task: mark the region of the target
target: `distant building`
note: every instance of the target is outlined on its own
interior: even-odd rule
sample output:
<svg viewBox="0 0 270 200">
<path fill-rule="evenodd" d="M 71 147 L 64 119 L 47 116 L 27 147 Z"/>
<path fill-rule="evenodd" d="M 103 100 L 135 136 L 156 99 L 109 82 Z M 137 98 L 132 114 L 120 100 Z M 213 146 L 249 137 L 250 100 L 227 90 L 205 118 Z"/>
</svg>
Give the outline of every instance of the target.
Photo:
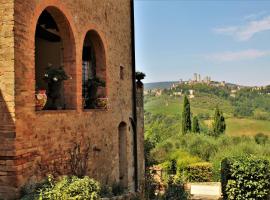
<svg viewBox="0 0 270 200">
<path fill-rule="evenodd" d="M 195 94 L 194 96 L 195 91 L 193 90 L 189 90 L 189 97 L 190 99 L 195 98 Z"/>
</svg>

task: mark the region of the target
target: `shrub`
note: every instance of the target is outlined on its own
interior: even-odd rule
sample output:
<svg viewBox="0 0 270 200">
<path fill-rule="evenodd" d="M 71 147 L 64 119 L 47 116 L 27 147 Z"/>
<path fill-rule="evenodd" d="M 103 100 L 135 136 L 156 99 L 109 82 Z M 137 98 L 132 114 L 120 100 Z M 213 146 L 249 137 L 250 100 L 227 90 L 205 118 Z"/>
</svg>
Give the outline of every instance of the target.
<svg viewBox="0 0 270 200">
<path fill-rule="evenodd" d="M 254 136 L 255 141 L 257 144 L 261 144 L 265 145 L 268 140 L 268 136 L 262 133 L 259 133 Z"/>
<path fill-rule="evenodd" d="M 100 196 L 103 197 L 109 198 L 113 197 L 112 189 L 113 188 L 107 185 L 101 185 L 100 192 Z"/>
<path fill-rule="evenodd" d="M 270 166 L 268 161 L 263 159 L 252 157 L 254 156 L 243 156 L 241 157 L 237 157 L 227 158 L 222 161 L 221 180 L 222 178 L 222 190 L 224 199 L 248 199 L 265 200 L 269 199 L 270 195 Z"/>
<path fill-rule="evenodd" d="M 112 193 L 114 196 L 118 196 L 123 194 L 125 190 L 125 189 L 120 183 L 116 182 L 115 181 L 112 185 Z"/>
<path fill-rule="evenodd" d="M 183 184 L 180 182 L 174 182 L 174 180 L 172 176 L 169 180 L 168 185 L 163 196 L 162 195 L 162 199 L 167 200 L 175 200 L 177 199 L 182 200 L 187 200 L 188 198 L 188 194 L 185 192 Z"/>
<path fill-rule="evenodd" d="M 187 167 L 186 171 L 187 173 L 187 177 L 188 181 L 193 182 L 208 182 L 212 180 L 212 173 L 213 167 L 212 169 L 212 164 L 207 162 L 200 162 L 198 163 L 191 164 Z"/>
<path fill-rule="evenodd" d="M 70 177 L 65 176 L 58 180 L 58 181 L 53 178 L 52 176 L 48 176 L 48 179 L 41 184 L 40 185 L 39 183 L 37 187 L 33 187 L 33 190 L 23 197 L 22 200 L 58 200 L 67 200 L 65 199 L 74 200 L 85 200 L 83 199 L 95 200 L 99 199 L 99 193 L 100 189 L 99 182 L 98 184 L 95 180 L 88 178 L 90 177 L 79 178 L 74 176 Z"/>
</svg>

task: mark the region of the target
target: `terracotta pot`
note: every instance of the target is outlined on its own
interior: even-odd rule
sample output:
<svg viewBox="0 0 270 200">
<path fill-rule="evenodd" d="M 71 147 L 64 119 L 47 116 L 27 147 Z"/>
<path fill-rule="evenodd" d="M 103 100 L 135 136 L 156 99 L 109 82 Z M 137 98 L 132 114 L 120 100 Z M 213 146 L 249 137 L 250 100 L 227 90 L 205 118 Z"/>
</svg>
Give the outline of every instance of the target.
<svg viewBox="0 0 270 200">
<path fill-rule="evenodd" d="M 96 104 L 97 108 L 102 109 L 107 109 L 108 105 L 107 106 L 108 102 L 108 98 L 97 98 L 96 100 Z"/>
<path fill-rule="evenodd" d="M 43 110 L 43 109 L 45 106 L 47 102 L 47 99 L 46 90 L 38 90 L 35 95 L 36 110 L 38 111 Z"/>
</svg>

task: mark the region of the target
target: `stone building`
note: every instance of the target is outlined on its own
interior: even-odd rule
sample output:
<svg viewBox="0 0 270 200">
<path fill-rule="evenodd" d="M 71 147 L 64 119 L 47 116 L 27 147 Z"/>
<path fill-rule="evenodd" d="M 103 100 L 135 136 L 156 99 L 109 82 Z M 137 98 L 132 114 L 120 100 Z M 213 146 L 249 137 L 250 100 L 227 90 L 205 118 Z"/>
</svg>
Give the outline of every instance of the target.
<svg viewBox="0 0 270 200">
<path fill-rule="evenodd" d="M 17 199 L 22 185 L 41 180 L 48 173 L 57 171 L 60 175 L 70 173 L 69 158 L 70 152 L 75 144 L 80 144 L 84 150 L 88 144 L 90 148 L 89 154 L 87 175 L 105 184 L 119 183 L 130 191 L 139 191 L 140 185 L 143 181 L 144 168 L 143 153 L 143 90 L 141 86 L 137 88 L 135 81 L 135 67 L 133 9 L 133 1 L 129 0 L 0 0 L 0 168 L 0 199 Z M 61 66 L 69 78 L 61 82 L 55 90 L 44 77 L 48 76 L 48 69 L 57 69 Z M 41 90 L 46 91 L 48 99 L 44 108 L 38 110 L 36 95 Z M 90 87 L 89 83 L 94 80 L 102 80 L 103 86 Z M 98 102 L 105 104 L 100 106 Z"/>
</svg>

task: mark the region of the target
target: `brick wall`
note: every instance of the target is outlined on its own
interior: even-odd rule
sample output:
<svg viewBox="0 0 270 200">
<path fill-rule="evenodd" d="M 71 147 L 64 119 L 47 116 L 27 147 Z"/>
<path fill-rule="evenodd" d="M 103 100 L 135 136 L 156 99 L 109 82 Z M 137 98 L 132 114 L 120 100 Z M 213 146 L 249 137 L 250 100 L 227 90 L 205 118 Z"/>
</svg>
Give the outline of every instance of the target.
<svg viewBox="0 0 270 200">
<path fill-rule="evenodd" d="M 7 118 L 7 114 L 10 120 L 9 135 L 11 142 L 9 148 L 13 151 L 11 164 L 16 176 L 10 185 L 14 189 L 19 188 L 28 182 L 40 180 L 48 170 L 47 166 L 57 166 L 63 174 L 69 172 L 63 163 L 67 160 L 68 151 L 73 145 L 75 141 L 80 142 L 90 138 L 91 150 L 90 154 L 88 175 L 104 183 L 112 183 L 119 180 L 118 126 L 121 122 L 125 122 L 131 127 L 129 119 L 132 115 L 132 73 L 130 4 L 130 0 L 32 0 L 18 0 L 14 1 L 0 0 L 0 59 L 2 76 L 0 85 L 2 96 L 11 98 L 2 100 L 1 118 Z M 70 89 L 76 97 L 73 110 L 35 112 L 35 62 L 34 58 L 35 48 L 35 33 L 36 23 L 42 11 L 49 6 L 54 6 L 64 14 L 69 24 L 75 42 L 73 63 L 69 67 L 74 73 L 75 84 Z M 106 71 L 107 93 L 109 100 L 109 110 L 82 110 L 82 75 L 82 53 L 84 37 L 88 31 L 93 29 L 98 32 L 104 44 L 106 60 Z M 0 179 L 0 197 L 13 198 L 6 195 L 2 187 L 9 182 Z M 124 66 L 124 79 L 120 79 L 120 66 Z M 128 129 L 128 141 L 132 138 L 131 128 Z M 14 130 L 15 124 L 16 137 L 15 142 L 11 130 Z M 133 164 L 129 163 L 129 171 L 133 171 Z M 7 50 L 3 53 L 4 45 L 8 45 Z M 5 169 L 1 168 L 0 173 L 5 173 Z M 4 109 L 8 109 L 8 113 L 4 115 Z M 133 155 L 129 153 L 129 161 Z M 128 181 L 134 181 L 131 176 Z M 16 117 L 14 113 L 14 104 L 15 105 Z M 7 163 L 0 163 L 7 167 Z M 14 25 L 14 38 L 13 35 L 13 23 Z M 8 162 L 7 158 L 2 162 Z M 10 144 L 5 141 L 5 145 Z M 0 131 L 1 136 L 4 134 Z"/>
<path fill-rule="evenodd" d="M 0 67 L 0 190 L 4 196 L 10 196 L 10 193 L 16 192 L 16 170 L 14 166 L 15 146 L 14 148 L 15 128 L 15 118 L 14 85 L 15 81 L 14 76 L 14 32 L 13 34 L 14 20 L 13 13 L 14 4 L 12 0 L 0 0 Z"/>
</svg>

